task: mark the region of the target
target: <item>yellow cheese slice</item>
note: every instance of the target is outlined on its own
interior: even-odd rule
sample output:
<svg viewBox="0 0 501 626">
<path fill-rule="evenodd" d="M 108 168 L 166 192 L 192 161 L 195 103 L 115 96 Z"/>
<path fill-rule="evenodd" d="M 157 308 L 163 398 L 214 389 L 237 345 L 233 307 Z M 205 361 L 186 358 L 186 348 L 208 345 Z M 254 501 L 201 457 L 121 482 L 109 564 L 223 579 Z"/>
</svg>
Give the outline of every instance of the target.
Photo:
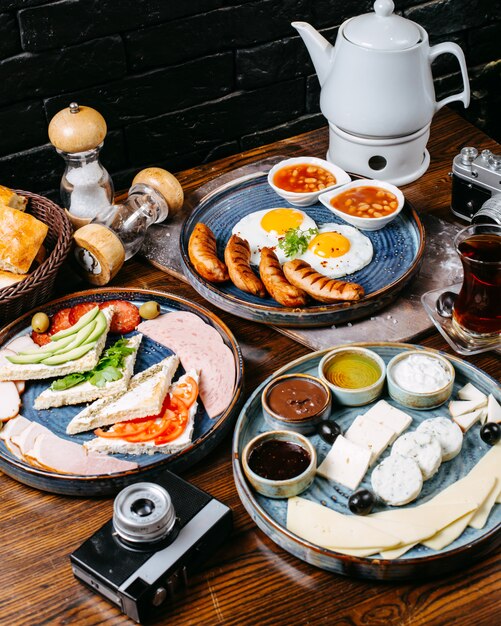
<svg viewBox="0 0 501 626">
<path fill-rule="evenodd" d="M 321 505 L 299 497 L 295 497 L 288 500 L 287 519 L 287 529 L 306 540 L 320 546 L 329 548 L 333 546 L 349 549 L 386 548 L 395 547 L 401 543 L 399 539 L 386 532 L 374 528 L 366 524 L 357 517 L 342 514 Z"/>
<path fill-rule="evenodd" d="M 469 526 L 475 529 L 482 529 L 485 525 L 492 509 L 496 502 L 499 491 L 499 487 L 500 481 L 495 478 L 492 486 L 488 494 L 469 523 Z M 477 488 L 481 488 L 479 484 Z"/>
<path fill-rule="evenodd" d="M 379 548 L 356 549 L 340 548 L 336 547 L 326 546 L 326 548 L 338 553 L 346 555 L 351 556 L 362 558 L 366 557 L 371 556 L 379 552 Z"/>
<path fill-rule="evenodd" d="M 399 558 L 408 551 L 418 544 L 417 543 L 408 544 L 404 546 L 399 547 L 395 549 L 381 551 L 380 556 L 384 559 L 395 559 Z"/>
</svg>

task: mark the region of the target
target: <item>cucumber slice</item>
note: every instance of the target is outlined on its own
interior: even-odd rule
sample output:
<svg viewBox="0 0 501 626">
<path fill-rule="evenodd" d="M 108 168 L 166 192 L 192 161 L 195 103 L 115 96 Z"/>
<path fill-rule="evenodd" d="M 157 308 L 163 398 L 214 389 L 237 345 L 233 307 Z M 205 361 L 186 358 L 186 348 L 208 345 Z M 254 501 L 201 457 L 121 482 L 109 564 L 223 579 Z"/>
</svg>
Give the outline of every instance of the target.
<svg viewBox="0 0 501 626">
<path fill-rule="evenodd" d="M 107 329 L 107 320 L 104 314 L 100 311 L 95 321 L 96 325 L 93 331 L 90 335 L 85 341 L 85 343 L 95 342 Z"/>
<path fill-rule="evenodd" d="M 23 351 L 18 354 L 22 355 L 33 355 L 44 354 L 46 355 L 55 353 L 69 345 L 74 339 L 73 335 L 68 337 L 64 338 L 57 341 L 48 343 L 41 347 L 34 349 Z"/>
<path fill-rule="evenodd" d="M 88 339 L 93 333 L 96 327 L 97 322 L 94 320 L 89 323 L 79 330 L 76 334 L 71 336 L 72 340 L 68 345 L 55 353 L 56 355 L 63 354 L 70 352 L 74 349 L 84 344 L 85 343 L 89 343 Z"/>
<path fill-rule="evenodd" d="M 81 345 L 68 352 L 63 353 L 50 356 L 43 360 L 41 364 L 48 365 L 60 365 L 80 358 L 86 354 L 93 349 L 94 349 L 96 344 L 87 344 Z"/>
<path fill-rule="evenodd" d="M 98 305 L 83 315 L 78 321 L 78 322 L 69 328 L 64 330 L 62 330 L 52 336 L 52 341 L 53 341 L 76 334 L 79 331 L 85 326 L 95 319 L 100 310 Z"/>
<path fill-rule="evenodd" d="M 44 358 L 48 357 L 48 353 L 42 353 L 44 354 L 36 355 L 29 354 L 23 355 L 19 354 L 14 356 L 6 356 L 5 358 L 10 362 L 14 364 L 36 364 L 42 362 Z"/>
</svg>

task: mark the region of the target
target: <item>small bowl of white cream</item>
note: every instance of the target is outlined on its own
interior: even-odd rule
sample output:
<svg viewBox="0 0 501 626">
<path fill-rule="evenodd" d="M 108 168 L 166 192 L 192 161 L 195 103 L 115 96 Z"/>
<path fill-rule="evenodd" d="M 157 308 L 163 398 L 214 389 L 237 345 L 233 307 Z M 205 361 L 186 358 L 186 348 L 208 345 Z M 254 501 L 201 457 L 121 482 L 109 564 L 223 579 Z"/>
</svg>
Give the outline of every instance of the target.
<svg viewBox="0 0 501 626">
<path fill-rule="evenodd" d="M 445 358 L 437 353 L 425 350 L 414 350 L 401 353 L 392 358 L 387 367 L 387 376 L 388 390 L 390 397 L 404 406 L 418 410 L 426 410 L 440 406 L 448 400 L 452 393 L 455 375 L 455 371 L 451 363 Z"/>
</svg>

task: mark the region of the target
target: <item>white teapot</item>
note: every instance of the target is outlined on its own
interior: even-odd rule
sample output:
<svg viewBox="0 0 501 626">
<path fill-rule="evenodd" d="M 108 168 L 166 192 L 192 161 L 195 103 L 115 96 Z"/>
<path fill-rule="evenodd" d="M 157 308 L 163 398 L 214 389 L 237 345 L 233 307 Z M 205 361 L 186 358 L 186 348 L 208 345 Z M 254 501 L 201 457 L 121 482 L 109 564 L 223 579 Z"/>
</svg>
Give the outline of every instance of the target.
<svg viewBox="0 0 501 626">
<path fill-rule="evenodd" d="M 457 44 L 451 42 L 443 43 L 430 47 L 427 32 L 419 25 L 393 13 L 394 7 L 392 0 L 375 0 L 374 12 L 354 17 L 344 22 L 340 27 L 334 47 L 307 22 L 293 22 L 292 26 L 298 31 L 308 49 L 321 85 L 320 107 L 323 114 L 331 124 L 348 133 L 368 137 L 400 137 L 410 135 L 429 125 L 435 112 L 448 103 L 461 100 L 466 108 L 469 104 L 470 92 L 466 64 L 463 52 Z M 436 102 L 431 66 L 432 62 L 439 54 L 450 53 L 457 57 L 462 73 L 463 91 Z"/>
</svg>

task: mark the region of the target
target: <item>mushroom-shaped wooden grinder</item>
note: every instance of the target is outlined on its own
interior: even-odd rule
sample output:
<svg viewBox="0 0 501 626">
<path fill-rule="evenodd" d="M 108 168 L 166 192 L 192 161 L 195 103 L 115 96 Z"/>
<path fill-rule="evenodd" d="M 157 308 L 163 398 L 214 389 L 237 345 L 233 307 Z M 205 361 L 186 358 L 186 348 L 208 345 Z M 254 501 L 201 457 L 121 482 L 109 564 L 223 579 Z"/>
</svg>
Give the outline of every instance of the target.
<svg viewBox="0 0 501 626">
<path fill-rule="evenodd" d="M 140 250 L 148 227 L 166 219 L 168 215 L 176 212 L 183 206 L 184 194 L 179 181 L 170 173 L 164 169 L 152 167 L 143 170 L 135 176 L 127 198 L 123 203 L 110 206 L 90 223 L 80 228 L 74 233 L 75 249 L 75 256 L 80 272 L 90 284 L 105 285 L 113 278 L 125 262 Z"/>
<path fill-rule="evenodd" d="M 112 181 L 108 173 L 99 160 L 99 155 L 107 130 L 106 122 L 100 113 L 91 107 L 81 106 L 74 102 L 66 108 L 58 112 L 51 120 L 48 131 L 50 141 L 66 162 L 66 168 L 61 181 L 60 188 L 61 200 L 74 226 L 78 227 L 89 222 L 112 204 L 114 193 Z"/>
</svg>

